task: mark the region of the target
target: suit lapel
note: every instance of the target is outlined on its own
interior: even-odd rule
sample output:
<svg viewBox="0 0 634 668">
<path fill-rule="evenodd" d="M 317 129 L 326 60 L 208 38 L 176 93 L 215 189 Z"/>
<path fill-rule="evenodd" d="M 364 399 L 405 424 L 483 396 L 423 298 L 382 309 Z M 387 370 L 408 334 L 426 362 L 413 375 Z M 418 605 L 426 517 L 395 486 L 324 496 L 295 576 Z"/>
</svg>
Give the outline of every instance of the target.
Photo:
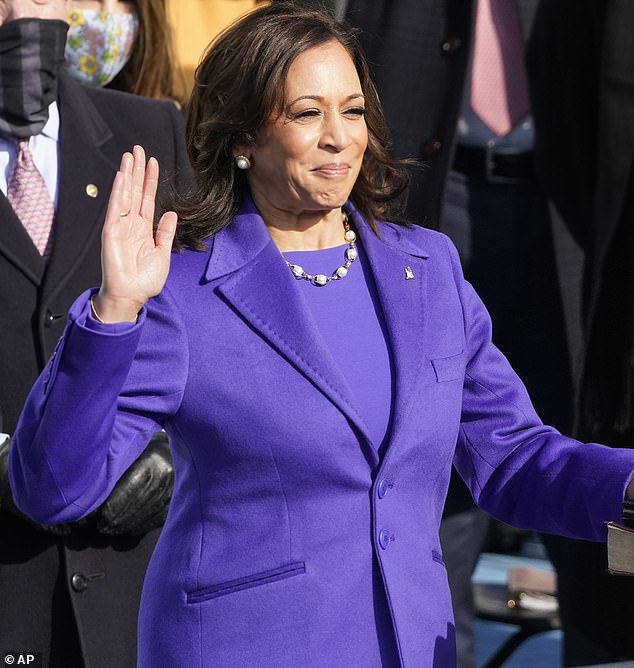
<svg viewBox="0 0 634 668">
<path fill-rule="evenodd" d="M 410 242 L 408 237 L 397 226 L 381 225 L 381 240 L 377 237 L 358 214 L 353 213 L 353 221 L 356 225 L 371 265 L 389 337 L 395 373 L 395 388 L 390 443 L 397 439 L 409 409 L 424 361 L 425 321 L 424 307 L 427 282 L 426 252 Z"/>
<path fill-rule="evenodd" d="M 2 226 L 2 231 L 0 235 L 0 252 L 30 280 L 36 285 L 40 286 L 46 267 L 45 262 L 38 252 L 28 234 L 4 194 L 0 192 L 0 219 Z"/>
<path fill-rule="evenodd" d="M 57 209 L 53 237 L 53 248 L 43 286 L 43 299 L 47 297 L 62 284 L 101 231 L 100 222 L 106 207 L 111 184 L 117 168 L 117 160 L 105 153 L 104 146 L 113 135 L 90 99 L 84 94 L 80 85 L 65 77 L 60 80 L 59 102 L 60 106 L 60 172 Z"/>
<path fill-rule="evenodd" d="M 264 223 L 252 204 L 248 203 L 234 219 L 231 225 L 215 235 L 206 276 L 206 280 L 213 280 L 230 273 L 227 279 L 218 285 L 218 291 L 249 324 L 333 403 L 346 417 L 362 437 L 365 457 L 373 468 L 378 462 L 377 445 L 372 443 L 366 424 L 356 408 L 354 395 L 321 336 L 315 321 L 296 280 L 292 277 L 277 248 L 272 241 Z"/>
</svg>

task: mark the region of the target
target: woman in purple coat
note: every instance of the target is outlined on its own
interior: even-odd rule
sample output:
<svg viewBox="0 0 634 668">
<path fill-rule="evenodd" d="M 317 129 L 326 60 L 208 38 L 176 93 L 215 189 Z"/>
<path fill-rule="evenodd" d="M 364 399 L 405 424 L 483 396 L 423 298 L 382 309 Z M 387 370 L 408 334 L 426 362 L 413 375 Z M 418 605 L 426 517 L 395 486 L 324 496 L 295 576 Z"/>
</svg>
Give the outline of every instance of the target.
<svg viewBox="0 0 634 668">
<path fill-rule="evenodd" d="M 303 667 L 454 666 L 455 658 L 451 601 L 437 533 L 453 461 L 481 507 L 507 523 L 594 540 L 605 540 L 604 521 L 617 518 L 634 469 L 634 451 L 577 443 L 540 422 L 520 381 L 491 341 L 491 323 L 481 301 L 463 278 L 455 250 L 444 235 L 399 223 L 398 202 L 406 183 L 399 166 L 388 158 L 386 129 L 375 92 L 354 38 L 329 18 L 281 2 L 253 12 L 222 34 L 200 64 L 188 125 L 189 154 L 197 179 L 195 189 L 177 202 L 152 232 L 158 165 L 139 148 L 124 156 L 114 183 L 103 238 L 103 284 L 77 299 L 62 339 L 27 401 L 11 451 L 11 477 L 16 503 L 40 523 L 66 522 L 82 517 L 98 506 L 158 427 L 170 434 L 176 479 L 171 509 L 146 577 L 139 623 L 140 667 Z"/>
</svg>

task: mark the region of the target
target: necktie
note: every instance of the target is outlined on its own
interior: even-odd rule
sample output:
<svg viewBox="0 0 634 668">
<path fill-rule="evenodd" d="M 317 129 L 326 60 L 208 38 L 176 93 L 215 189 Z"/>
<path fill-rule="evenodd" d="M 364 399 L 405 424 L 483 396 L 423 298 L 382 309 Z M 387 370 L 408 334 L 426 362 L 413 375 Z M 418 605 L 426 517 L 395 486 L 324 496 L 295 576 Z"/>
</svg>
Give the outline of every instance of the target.
<svg viewBox="0 0 634 668">
<path fill-rule="evenodd" d="M 50 255 L 51 245 L 51 232 L 54 214 L 54 208 L 52 200 L 44 179 L 34 163 L 33 156 L 29 149 L 29 140 L 25 139 L 18 142 L 17 153 L 8 182 L 7 193 L 7 198 L 32 240 L 39 253 L 46 259 Z"/>
<path fill-rule="evenodd" d="M 524 43 L 515 0 L 478 0 L 474 48 L 471 79 L 471 94 L 470 103 L 473 110 L 490 129 L 500 136 L 509 132 L 514 126 L 529 110 L 528 90 L 524 65 Z"/>
</svg>

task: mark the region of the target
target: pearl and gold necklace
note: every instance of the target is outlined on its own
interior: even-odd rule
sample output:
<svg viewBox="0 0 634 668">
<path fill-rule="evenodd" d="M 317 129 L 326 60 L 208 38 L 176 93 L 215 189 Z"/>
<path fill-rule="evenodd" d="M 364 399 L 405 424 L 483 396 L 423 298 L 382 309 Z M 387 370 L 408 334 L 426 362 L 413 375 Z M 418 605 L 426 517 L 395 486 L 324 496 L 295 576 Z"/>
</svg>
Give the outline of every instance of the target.
<svg viewBox="0 0 634 668">
<path fill-rule="evenodd" d="M 336 268 L 330 276 L 323 274 L 309 274 L 299 265 L 285 261 L 295 278 L 302 280 L 306 280 L 317 286 L 324 286 L 334 280 L 340 280 L 346 276 L 351 265 L 358 258 L 358 252 L 356 248 L 356 235 L 354 231 L 350 229 L 347 213 L 343 212 L 344 240 L 348 243 L 348 247 L 345 251 L 345 263 Z"/>
</svg>

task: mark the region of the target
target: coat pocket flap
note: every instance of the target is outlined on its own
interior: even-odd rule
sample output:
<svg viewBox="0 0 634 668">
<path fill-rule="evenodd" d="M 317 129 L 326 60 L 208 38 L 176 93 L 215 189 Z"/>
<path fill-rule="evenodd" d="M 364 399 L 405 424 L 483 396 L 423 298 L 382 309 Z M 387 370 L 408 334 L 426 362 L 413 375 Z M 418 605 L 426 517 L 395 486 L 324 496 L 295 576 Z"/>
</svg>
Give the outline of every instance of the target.
<svg viewBox="0 0 634 668">
<path fill-rule="evenodd" d="M 431 362 L 435 372 L 437 382 L 445 382 L 464 378 L 465 367 L 464 356 L 463 352 L 451 356 L 433 359 L 432 358 Z"/>
</svg>

